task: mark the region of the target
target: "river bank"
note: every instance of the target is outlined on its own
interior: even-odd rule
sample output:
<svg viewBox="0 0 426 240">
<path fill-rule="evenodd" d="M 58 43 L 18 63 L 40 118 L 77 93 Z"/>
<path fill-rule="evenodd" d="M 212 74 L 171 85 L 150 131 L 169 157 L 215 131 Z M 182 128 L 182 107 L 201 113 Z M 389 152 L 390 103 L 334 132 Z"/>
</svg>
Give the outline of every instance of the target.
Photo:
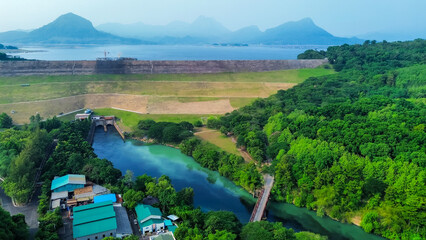
<svg viewBox="0 0 426 240">
<path fill-rule="evenodd" d="M 155 144 L 146 145 L 142 142 L 130 139 L 124 142 L 116 132 L 111 127 L 108 132 L 104 132 L 102 128 L 98 128 L 96 132 L 93 147 L 98 156 L 109 160 L 124 173 L 128 170 L 134 171 L 135 176 L 147 174 L 157 178 L 163 175 L 168 175 L 177 190 L 191 186 L 194 190 L 194 207 L 201 207 L 202 211 L 219 210 L 225 210 L 234 212 L 241 222 L 246 223 L 249 219 L 255 203 L 255 199 L 249 193 L 217 173 L 201 167 L 194 159 L 183 154 L 177 149 Z M 328 236 L 330 240 L 344 239 L 353 240 L 359 239 L 378 240 L 383 238 L 364 232 L 361 228 L 351 224 L 340 223 L 328 217 L 318 217 L 316 213 L 305 208 L 299 208 L 291 204 L 284 203 L 270 202 L 267 207 L 268 215 L 268 221 L 281 222 L 288 228 L 292 228 L 296 231 L 309 231 Z"/>
</svg>

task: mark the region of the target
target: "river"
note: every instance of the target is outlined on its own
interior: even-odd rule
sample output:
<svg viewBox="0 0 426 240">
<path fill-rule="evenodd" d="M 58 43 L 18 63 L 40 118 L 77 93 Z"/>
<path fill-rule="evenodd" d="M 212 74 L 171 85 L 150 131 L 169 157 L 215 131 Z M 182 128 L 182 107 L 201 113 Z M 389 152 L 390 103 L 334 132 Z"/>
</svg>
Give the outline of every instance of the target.
<svg viewBox="0 0 426 240">
<path fill-rule="evenodd" d="M 95 132 L 93 147 L 98 157 L 108 159 L 119 169 L 125 174 L 126 170 L 131 170 L 135 176 L 146 174 L 157 178 L 163 175 L 169 176 L 174 187 L 178 190 L 187 187 L 194 188 L 194 205 L 204 211 L 215 210 L 225 210 L 234 212 L 241 222 L 245 223 L 249 220 L 255 201 L 250 194 L 217 173 L 203 168 L 190 157 L 182 154 L 179 150 L 161 145 L 147 145 L 139 141 L 131 140 L 124 142 L 114 128 L 109 127 L 108 132 L 104 132 L 103 128 L 98 127 Z M 283 225 L 296 231 L 309 231 L 328 236 L 330 240 L 351 239 L 375 240 L 384 239 L 377 236 L 365 233 L 361 228 L 351 224 L 344 224 L 333 220 L 327 217 L 318 217 L 315 212 L 289 204 L 270 202 L 268 206 L 268 221 L 283 221 Z"/>
<path fill-rule="evenodd" d="M 84 45 L 80 46 L 68 45 L 56 45 L 51 46 L 18 46 L 24 50 L 28 50 L 27 52 L 11 53 L 11 55 L 18 56 L 28 59 L 47 60 L 94 60 L 104 56 L 105 51 L 108 57 L 125 57 L 136 58 L 140 60 L 279 60 L 296 59 L 297 55 L 308 49 L 313 49 L 325 50 L 328 46 L 268 46 L 252 45 L 243 47 L 225 46 L 199 45 Z"/>
</svg>

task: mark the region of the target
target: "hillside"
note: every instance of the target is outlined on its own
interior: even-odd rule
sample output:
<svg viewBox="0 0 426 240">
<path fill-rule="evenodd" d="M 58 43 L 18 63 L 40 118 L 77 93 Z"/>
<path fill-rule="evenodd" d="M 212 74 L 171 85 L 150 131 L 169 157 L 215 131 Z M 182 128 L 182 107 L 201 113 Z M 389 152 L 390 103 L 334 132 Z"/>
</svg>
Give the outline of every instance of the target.
<svg viewBox="0 0 426 240">
<path fill-rule="evenodd" d="M 338 74 L 310 78 L 292 89 L 284 91 L 280 90 L 269 98 L 257 100 L 252 104 L 217 119 L 209 119 L 208 126 L 218 129 L 224 133 L 233 133 L 237 139 L 237 145 L 245 147 L 254 159 L 264 166 L 262 170 L 275 175 L 275 183 L 272 193 L 273 199 L 316 210 L 319 216 L 328 215 L 333 218 L 358 224 L 366 231 L 392 239 L 424 239 L 426 235 L 426 218 L 424 200 L 426 196 L 426 190 L 424 181 L 426 162 L 425 129 L 426 119 L 425 92 L 426 80 L 426 40 L 419 39 L 411 42 L 379 43 L 367 41 L 362 45 L 345 45 L 327 48 L 326 56 Z"/>
<path fill-rule="evenodd" d="M 14 31 L 0 33 L 0 41 L 4 42 L 25 43 L 59 44 L 110 44 L 114 43 L 119 44 L 132 44 L 143 43 L 139 40 L 119 37 L 114 35 L 96 30 L 90 21 L 72 13 L 68 13 L 59 17 L 54 21 L 44 26 L 30 32 Z"/>
</svg>

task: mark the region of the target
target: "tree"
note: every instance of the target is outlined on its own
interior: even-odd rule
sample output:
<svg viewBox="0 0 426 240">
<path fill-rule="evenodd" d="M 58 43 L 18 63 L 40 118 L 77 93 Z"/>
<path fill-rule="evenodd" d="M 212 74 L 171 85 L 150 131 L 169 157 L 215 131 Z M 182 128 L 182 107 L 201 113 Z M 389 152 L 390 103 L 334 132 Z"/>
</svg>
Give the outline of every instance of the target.
<svg viewBox="0 0 426 240">
<path fill-rule="evenodd" d="M 154 126 L 156 122 L 154 120 L 148 119 L 146 120 L 140 120 L 137 125 L 138 129 L 143 130 L 148 130 L 153 126 Z"/>
<path fill-rule="evenodd" d="M 183 188 L 183 189 L 177 192 L 176 200 L 176 204 L 182 206 L 186 206 L 184 205 L 191 206 L 193 205 L 194 192 L 192 188 Z"/>
<path fill-rule="evenodd" d="M 14 216 L 10 216 L 9 212 L 5 211 L 4 209 L 0 207 L 0 239 L 22 240 L 27 239 L 28 239 L 29 236 L 28 227 L 25 222 L 25 216 L 21 214 L 16 215 Z"/>
<path fill-rule="evenodd" d="M 250 222 L 243 227 L 241 232 L 240 237 L 243 240 L 260 240 L 258 239 L 267 240 L 274 240 L 274 236 L 272 224 L 268 222 L 264 221 L 259 221 L 261 222 Z"/>
<path fill-rule="evenodd" d="M 155 178 L 152 177 L 147 175 L 148 174 L 143 174 L 145 175 L 138 176 L 136 179 L 134 188 L 135 190 L 145 192 L 146 190 L 146 185 L 151 182 L 153 183 L 155 182 Z"/>
<path fill-rule="evenodd" d="M 225 231 L 235 234 L 239 234 L 242 225 L 241 224 L 238 219 L 235 215 L 234 213 L 226 211 L 211 211 L 213 212 L 208 212 L 205 220 L 205 224 L 204 226 L 206 233 L 210 234 L 214 234 L 218 231 L 226 230 Z"/>
<path fill-rule="evenodd" d="M 378 228 L 379 228 L 380 225 L 378 221 L 378 213 L 373 211 L 371 212 L 367 212 L 362 219 L 361 223 L 361 227 L 367 232 L 369 233 L 373 231 Z"/>
<path fill-rule="evenodd" d="M 137 205 L 138 203 L 142 203 L 144 196 L 143 192 L 139 191 L 136 191 L 132 189 L 129 190 L 123 194 L 124 206 L 129 209 L 134 209 Z"/>
<path fill-rule="evenodd" d="M 237 236 L 238 235 L 229 232 L 225 230 L 221 230 L 223 231 L 216 231 L 216 233 L 214 234 L 209 234 L 208 236 L 208 240 L 235 240 Z"/>
<path fill-rule="evenodd" d="M 1 113 L 0 116 L 0 128 L 8 128 L 12 127 L 12 118 L 5 113 Z"/>
</svg>

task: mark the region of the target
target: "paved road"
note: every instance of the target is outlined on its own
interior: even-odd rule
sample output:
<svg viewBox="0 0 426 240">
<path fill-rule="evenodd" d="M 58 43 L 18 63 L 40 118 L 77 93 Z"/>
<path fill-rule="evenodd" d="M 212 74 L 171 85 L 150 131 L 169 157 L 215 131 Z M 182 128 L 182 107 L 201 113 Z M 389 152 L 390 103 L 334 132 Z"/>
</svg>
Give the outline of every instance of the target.
<svg viewBox="0 0 426 240">
<path fill-rule="evenodd" d="M 261 220 L 266 207 L 271 189 L 273 185 L 273 181 L 274 181 L 273 177 L 269 175 L 266 175 L 264 179 L 265 179 L 264 192 L 261 199 L 260 203 L 254 218 L 253 222 L 259 221 Z"/>
<path fill-rule="evenodd" d="M 9 212 L 11 215 L 15 215 L 20 213 L 25 215 L 25 220 L 28 225 L 29 225 L 30 239 L 34 239 L 35 233 L 37 232 L 38 228 L 38 216 L 37 209 L 39 202 L 38 198 L 39 192 L 40 191 L 36 189 L 35 196 L 33 196 L 33 200 L 28 205 L 21 207 L 17 207 L 13 206 L 11 198 L 7 196 L 4 192 L 2 188 L 0 188 L 0 196 L 1 204 L 2 208 Z"/>
</svg>

